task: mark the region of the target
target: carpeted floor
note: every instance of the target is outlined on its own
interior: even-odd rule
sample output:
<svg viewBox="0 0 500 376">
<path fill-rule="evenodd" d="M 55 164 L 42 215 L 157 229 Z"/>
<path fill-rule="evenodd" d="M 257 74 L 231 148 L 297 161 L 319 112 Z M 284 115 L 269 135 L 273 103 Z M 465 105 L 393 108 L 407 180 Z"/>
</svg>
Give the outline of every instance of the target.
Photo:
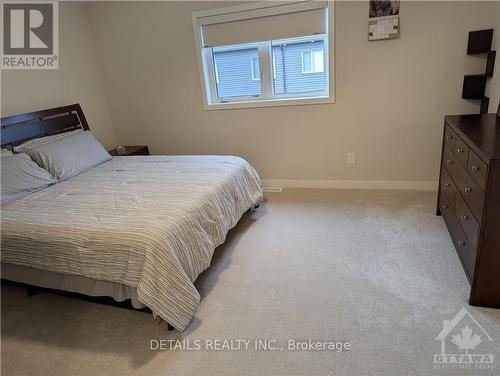
<svg viewBox="0 0 500 376">
<path fill-rule="evenodd" d="M 469 286 L 442 219 L 435 216 L 435 194 L 426 192 L 325 190 L 286 190 L 282 193 L 267 194 L 267 201 L 254 213 L 246 214 L 221 248 L 217 249 L 210 269 L 202 274 L 196 283 L 203 301 L 185 333 L 167 332 L 165 326 L 156 324 L 148 314 L 86 302 L 46 293 L 30 297 L 19 287 L 2 285 L 2 375 L 115 375 L 136 374 L 159 375 L 425 375 L 500 374 L 500 310 L 467 307 Z M 433 369 L 433 354 L 439 352 L 440 346 L 436 340 L 445 319 L 449 319 L 466 306 L 495 342 L 496 371 L 439 370 Z M 327 351 L 287 351 L 288 339 L 341 341 L 350 342 L 351 350 L 343 352 Z M 249 340 L 268 339 L 276 351 L 240 350 L 215 351 L 205 347 L 217 339 Z M 195 347 L 198 339 L 202 350 L 150 350 L 151 340 L 186 340 L 162 344 Z"/>
</svg>

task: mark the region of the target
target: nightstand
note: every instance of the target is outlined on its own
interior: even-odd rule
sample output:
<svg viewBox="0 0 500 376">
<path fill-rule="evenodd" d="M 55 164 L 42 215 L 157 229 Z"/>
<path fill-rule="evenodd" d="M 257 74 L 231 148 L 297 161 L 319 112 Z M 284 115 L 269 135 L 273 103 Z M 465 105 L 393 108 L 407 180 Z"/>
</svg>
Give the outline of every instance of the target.
<svg viewBox="0 0 500 376">
<path fill-rule="evenodd" d="M 150 155 L 149 151 L 148 146 L 144 145 L 140 145 L 138 146 L 124 146 L 126 150 L 126 154 L 122 154 L 119 156 L 143 155 Z M 113 149 L 108 151 L 113 156 L 118 156 L 116 149 Z"/>
</svg>

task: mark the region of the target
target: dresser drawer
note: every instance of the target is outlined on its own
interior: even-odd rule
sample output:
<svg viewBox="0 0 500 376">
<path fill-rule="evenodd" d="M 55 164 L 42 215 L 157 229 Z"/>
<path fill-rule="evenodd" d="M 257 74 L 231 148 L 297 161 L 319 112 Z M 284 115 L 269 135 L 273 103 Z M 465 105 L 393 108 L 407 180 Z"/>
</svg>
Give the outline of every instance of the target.
<svg viewBox="0 0 500 376">
<path fill-rule="evenodd" d="M 441 175 L 440 182 L 441 194 L 447 196 L 449 203 L 452 208 L 455 206 L 455 200 L 457 193 L 457 189 L 454 183 L 446 169 L 443 164 L 441 168 Z"/>
<path fill-rule="evenodd" d="M 461 195 L 457 195 L 456 200 L 455 209 L 455 213 L 458 220 L 465 234 L 469 240 L 472 247 L 475 248 L 477 244 L 478 235 L 479 231 L 479 224 L 475 219 L 471 211 L 466 204 Z"/>
<path fill-rule="evenodd" d="M 480 188 L 484 190 L 486 184 L 487 170 L 487 164 L 482 161 L 471 149 L 469 155 L 468 165 L 467 169 L 470 175 Z"/>
<path fill-rule="evenodd" d="M 451 233 L 452 239 L 458 254 L 467 273 L 471 281 L 474 274 L 476 255 L 475 249 L 470 242 L 466 236 L 460 225 L 453 226 Z"/>
<path fill-rule="evenodd" d="M 454 182 L 458 183 L 459 172 L 460 166 L 457 161 L 454 154 L 451 150 L 451 149 L 446 146 L 444 147 L 443 158 L 443 164 Z"/>
<path fill-rule="evenodd" d="M 456 157 L 458 161 L 462 164 L 463 167 L 467 168 L 468 159 L 469 155 L 469 148 L 467 145 L 461 138 L 457 137 L 456 139 L 455 148 L 453 149 Z"/>
<path fill-rule="evenodd" d="M 450 232 L 454 230 L 452 229 L 458 225 L 458 222 L 455 215 L 454 214 L 453 208 L 450 204 L 446 195 L 442 195 L 440 199 L 439 206 L 441 213 Z"/>
<path fill-rule="evenodd" d="M 456 149 L 455 148 L 455 142 L 458 137 L 452 129 L 447 125 L 446 124 L 445 131 L 445 135 L 444 133 L 445 140 L 445 144 L 452 150 Z"/>
<path fill-rule="evenodd" d="M 471 210 L 479 223 L 481 222 L 482 209 L 483 205 L 483 192 L 464 169 L 460 168 L 456 171 L 458 175 L 457 188 L 460 193 Z"/>
</svg>

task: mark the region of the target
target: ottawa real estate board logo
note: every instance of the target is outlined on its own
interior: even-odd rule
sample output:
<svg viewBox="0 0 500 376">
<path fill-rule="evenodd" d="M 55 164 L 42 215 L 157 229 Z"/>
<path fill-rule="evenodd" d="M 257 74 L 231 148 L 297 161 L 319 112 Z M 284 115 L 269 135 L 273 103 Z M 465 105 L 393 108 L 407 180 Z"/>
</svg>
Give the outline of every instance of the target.
<svg viewBox="0 0 500 376">
<path fill-rule="evenodd" d="M 1 69 L 58 69 L 58 2 L 36 2 L 2 1 L 1 11 L 2 27 L 2 49 Z"/>
<path fill-rule="evenodd" d="M 495 355 L 493 350 L 495 345 L 493 339 L 471 314 L 466 308 L 462 308 L 451 320 L 444 320 L 442 329 L 435 340 L 440 342 L 441 348 L 440 353 L 434 354 L 434 368 L 439 369 L 491 370 L 494 369 Z"/>
</svg>

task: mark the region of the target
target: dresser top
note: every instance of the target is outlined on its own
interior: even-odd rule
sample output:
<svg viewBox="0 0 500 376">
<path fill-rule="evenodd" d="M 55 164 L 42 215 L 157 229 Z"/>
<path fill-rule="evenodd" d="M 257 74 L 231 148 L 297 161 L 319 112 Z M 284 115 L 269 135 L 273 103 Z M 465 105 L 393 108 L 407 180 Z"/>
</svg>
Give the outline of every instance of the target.
<svg viewBox="0 0 500 376">
<path fill-rule="evenodd" d="M 479 154 L 486 159 L 500 159 L 500 118 L 495 115 L 497 114 L 485 114 L 479 115 L 472 114 L 468 115 L 454 115 L 445 117 L 446 122 L 462 137 L 464 136 L 472 145 L 469 145 Z"/>
</svg>

